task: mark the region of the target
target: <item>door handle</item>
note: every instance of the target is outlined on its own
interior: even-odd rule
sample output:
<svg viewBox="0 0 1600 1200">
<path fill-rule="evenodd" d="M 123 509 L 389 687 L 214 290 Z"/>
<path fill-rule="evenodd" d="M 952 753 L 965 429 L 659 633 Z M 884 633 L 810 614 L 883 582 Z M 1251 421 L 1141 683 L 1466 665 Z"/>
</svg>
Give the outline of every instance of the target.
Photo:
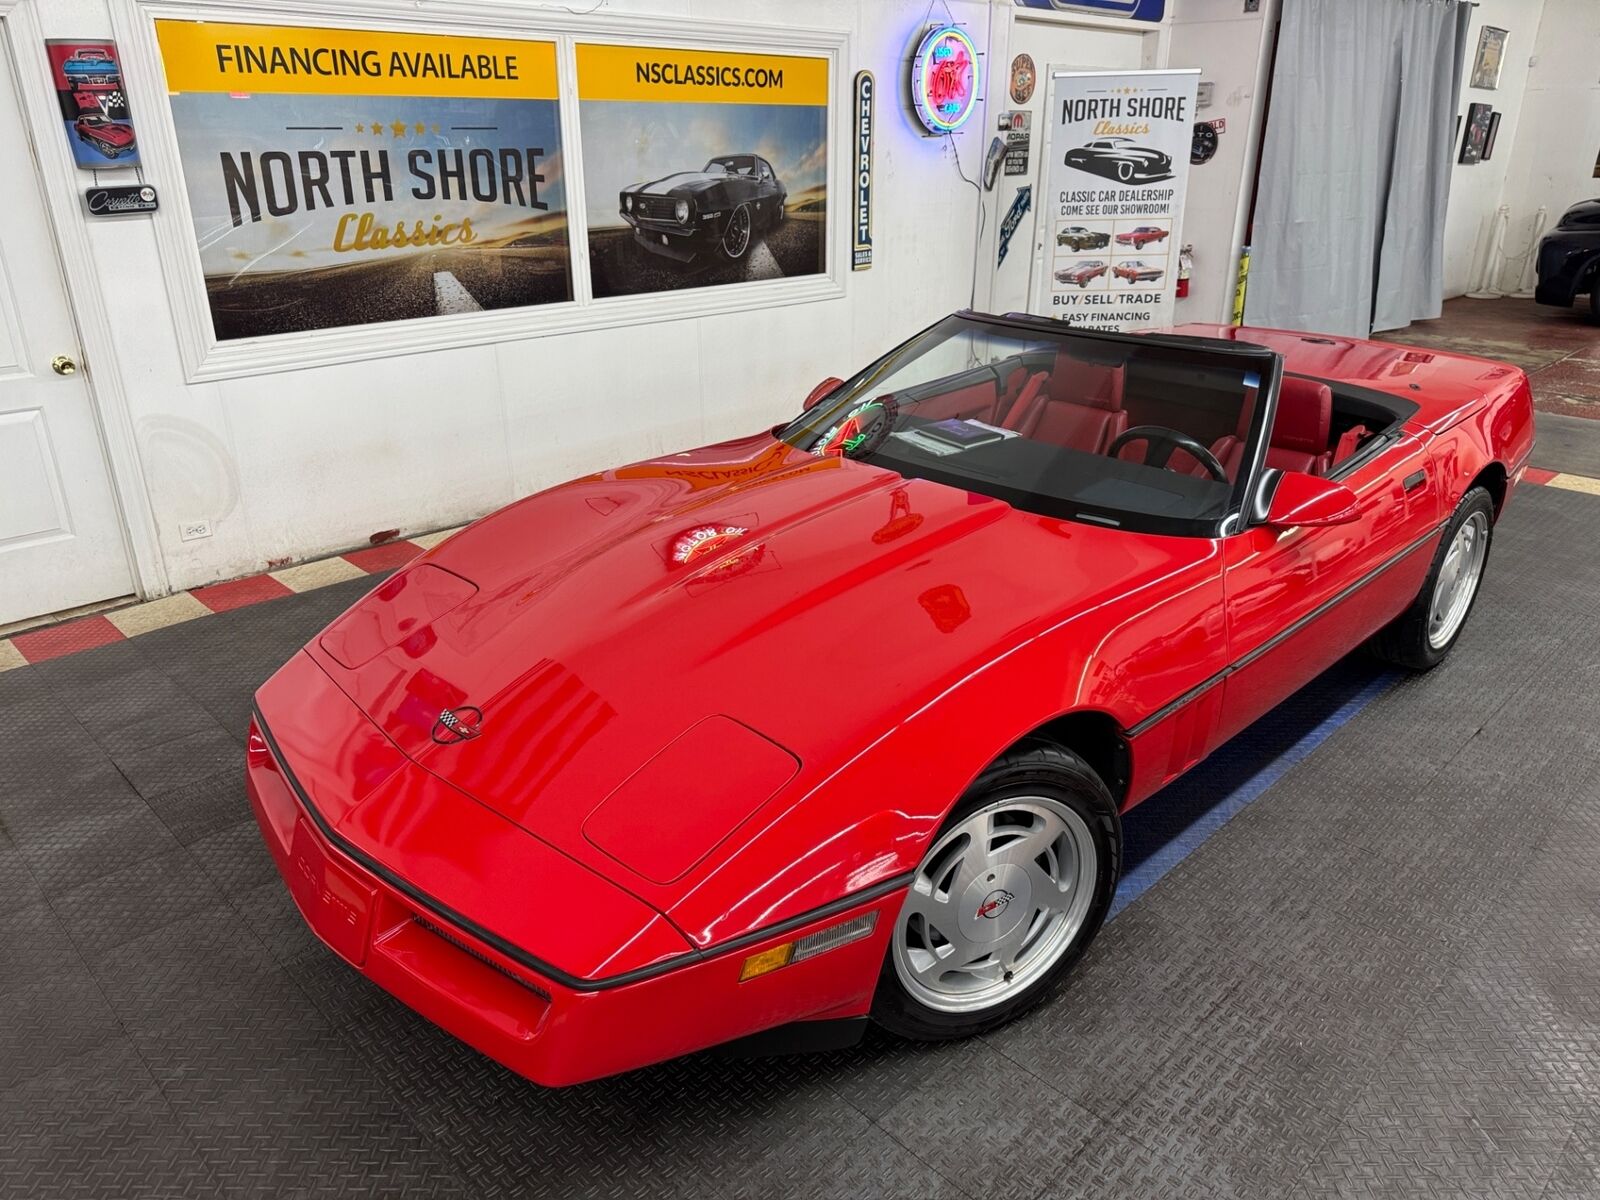
<svg viewBox="0 0 1600 1200">
<path fill-rule="evenodd" d="M 71 358 L 65 355 L 58 355 L 51 361 L 51 369 L 60 376 L 69 376 L 75 374 L 78 368 L 76 362 Z"/>
</svg>

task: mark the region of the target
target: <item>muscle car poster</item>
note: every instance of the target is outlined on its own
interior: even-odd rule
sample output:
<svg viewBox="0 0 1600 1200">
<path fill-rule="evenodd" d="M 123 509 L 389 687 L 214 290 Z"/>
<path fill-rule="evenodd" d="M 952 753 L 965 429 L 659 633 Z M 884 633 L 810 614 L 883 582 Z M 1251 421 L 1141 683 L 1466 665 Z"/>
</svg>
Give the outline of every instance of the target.
<svg viewBox="0 0 1600 1200">
<path fill-rule="evenodd" d="M 826 58 L 649 47 L 579 44 L 576 49 L 585 200 L 593 292 L 597 298 L 815 274 L 825 272 L 828 144 L 828 62 Z"/>
<path fill-rule="evenodd" d="M 1107 73 L 1053 72 L 1048 81 L 1045 122 L 1048 138 L 1039 225 L 1042 254 L 1034 272 L 1033 311 L 1085 327 L 1124 330 L 1171 325 L 1181 221 L 1192 142 L 1198 69 Z"/>
<path fill-rule="evenodd" d="M 418 35 L 372 31 L 160 20 L 156 26 L 214 330 L 219 340 L 553 303 L 572 298 L 554 42 Z"/>
<path fill-rule="evenodd" d="M 139 165 L 138 146 L 124 88 L 115 43 L 107 40 L 47 40 L 46 48 L 68 142 L 78 167 L 86 169 L 125 168 Z"/>
</svg>

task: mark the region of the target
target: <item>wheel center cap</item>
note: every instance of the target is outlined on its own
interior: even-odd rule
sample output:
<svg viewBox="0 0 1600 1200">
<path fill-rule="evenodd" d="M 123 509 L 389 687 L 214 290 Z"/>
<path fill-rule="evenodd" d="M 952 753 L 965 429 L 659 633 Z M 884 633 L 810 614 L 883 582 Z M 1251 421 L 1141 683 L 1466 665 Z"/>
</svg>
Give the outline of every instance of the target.
<svg viewBox="0 0 1600 1200">
<path fill-rule="evenodd" d="M 984 870 L 966 889 L 961 904 L 960 924 L 964 935 L 973 942 L 986 942 L 1001 938 L 1012 932 L 1031 913 L 1031 889 L 1026 872 L 1011 863 Z"/>
</svg>

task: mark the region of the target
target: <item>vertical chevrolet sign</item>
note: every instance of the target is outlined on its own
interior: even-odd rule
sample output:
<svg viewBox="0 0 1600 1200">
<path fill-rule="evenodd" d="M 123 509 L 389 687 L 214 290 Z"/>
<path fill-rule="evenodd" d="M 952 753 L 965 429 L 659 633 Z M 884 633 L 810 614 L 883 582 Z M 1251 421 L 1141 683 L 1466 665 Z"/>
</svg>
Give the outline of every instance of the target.
<svg viewBox="0 0 1600 1200">
<path fill-rule="evenodd" d="M 871 72 L 862 70 L 855 77 L 855 147 L 854 168 L 855 196 L 852 270 L 870 269 L 872 261 L 871 219 L 874 104 L 874 79 Z"/>
</svg>

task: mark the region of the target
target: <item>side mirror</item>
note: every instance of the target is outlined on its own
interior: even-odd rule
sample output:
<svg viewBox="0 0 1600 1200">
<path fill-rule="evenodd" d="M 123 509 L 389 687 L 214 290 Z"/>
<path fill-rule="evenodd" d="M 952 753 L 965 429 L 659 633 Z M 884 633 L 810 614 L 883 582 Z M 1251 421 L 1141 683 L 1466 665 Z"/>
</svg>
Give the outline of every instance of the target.
<svg viewBox="0 0 1600 1200">
<path fill-rule="evenodd" d="M 832 393 L 843 384 L 843 380 L 837 377 L 827 377 L 814 387 L 804 401 L 803 410 L 809 410 Z"/>
<path fill-rule="evenodd" d="M 1298 527 L 1324 527 L 1348 523 L 1360 518 L 1359 502 L 1353 490 L 1342 483 L 1301 472 L 1284 471 L 1278 473 L 1276 485 L 1266 507 L 1265 524 L 1281 528 Z"/>
</svg>

